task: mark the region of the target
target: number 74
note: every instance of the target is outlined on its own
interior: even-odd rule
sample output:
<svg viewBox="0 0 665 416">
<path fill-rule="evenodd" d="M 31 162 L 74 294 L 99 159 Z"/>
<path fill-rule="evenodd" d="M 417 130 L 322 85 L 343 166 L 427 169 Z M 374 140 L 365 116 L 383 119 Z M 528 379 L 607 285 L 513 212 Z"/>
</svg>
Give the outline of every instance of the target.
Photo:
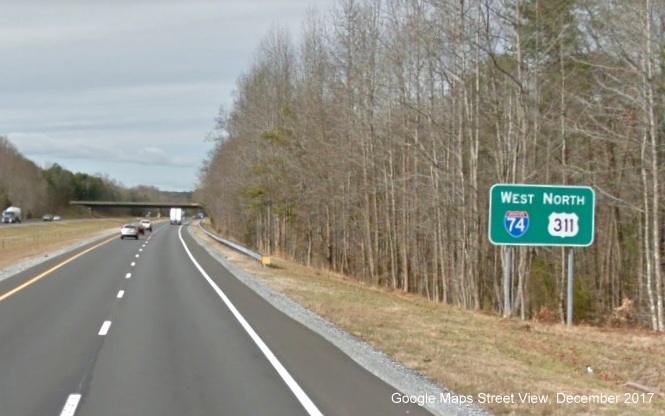
<svg viewBox="0 0 665 416">
<path fill-rule="evenodd" d="M 525 221 L 524 217 L 511 217 L 507 219 L 509 223 L 508 228 L 509 232 L 511 232 L 515 229 L 519 230 L 520 231 L 524 231 L 525 227 Z"/>
</svg>

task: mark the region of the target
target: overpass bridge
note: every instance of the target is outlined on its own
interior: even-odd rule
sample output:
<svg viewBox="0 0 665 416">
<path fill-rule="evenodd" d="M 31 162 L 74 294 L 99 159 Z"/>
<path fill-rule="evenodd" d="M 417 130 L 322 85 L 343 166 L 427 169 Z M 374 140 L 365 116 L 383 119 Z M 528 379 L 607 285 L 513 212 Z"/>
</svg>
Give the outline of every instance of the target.
<svg viewBox="0 0 665 416">
<path fill-rule="evenodd" d="M 195 209 L 203 209 L 203 206 L 197 203 L 166 202 L 139 202 L 117 201 L 70 201 L 70 205 L 77 206 L 82 206 L 90 208 L 90 209 L 99 207 L 110 208 L 172 208 Z"/>
<path fill-rule="evenodd" d="M 160 216 L 163 209 L 178 208 L 200 210 L 204 209 L 202 205 L 197 203 L 169 202 L 140 202 L 118 201 L 89 201 L 81 200 L 79 201 L 70 201 L 70 206 L 77 206 L 86 207 L 90 214 L 94 216 L 93 210 L 97 211 L 97 210 L 107 208 L 147 209 L 159 211 L 158 212 L 157 216 Z M 133 215 L 144 215 L 142 214 L 137 214 L 135 210 Z"/>
</svg>

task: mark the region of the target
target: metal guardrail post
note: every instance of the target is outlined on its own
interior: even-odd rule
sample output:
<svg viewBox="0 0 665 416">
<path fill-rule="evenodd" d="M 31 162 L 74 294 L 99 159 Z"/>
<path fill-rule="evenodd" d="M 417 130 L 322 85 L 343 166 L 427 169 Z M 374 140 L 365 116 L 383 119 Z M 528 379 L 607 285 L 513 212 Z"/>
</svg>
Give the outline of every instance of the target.
<svg viewBox="0 0 665 416">
<path fill-rule="evenodd" d="M 253 259 L 261 263 L 264 267 L 271 264 L 270 257 L 269 257 L 233 242 L 222 238 L 212 233 L 204 228 L 201 222 L 199 222 L 199 228 L 207 235 L 217 241 L 239 252 L 244 254 Z"/>
</svg>

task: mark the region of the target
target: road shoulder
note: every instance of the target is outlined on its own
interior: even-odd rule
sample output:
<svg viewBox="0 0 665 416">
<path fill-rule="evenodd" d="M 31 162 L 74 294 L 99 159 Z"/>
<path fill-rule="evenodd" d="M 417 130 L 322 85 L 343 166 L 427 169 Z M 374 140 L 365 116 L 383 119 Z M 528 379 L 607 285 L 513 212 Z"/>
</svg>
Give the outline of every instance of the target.
<svg viewBox="0 0 665 416">
<path fill-rule="evenodd" d="M 205 248 L 207 252 L 223 265 L 238 279 L 279 310 L 327 340 L 368 371 L 407 396 L 420 397 L 434 397 L 433 403 L 425 403 L 424 407 L 436 415 L 486 415 L 490 413 L 474 405 L 461 405 L 443 402 L 438 398 L 454 394 L 450 390 L 415 372 L 376 348 L 339 328 L 327 320 L 290 299 L 289 297 L 271 287 L 269 279 L 252 272 L 253 267 L 246 267 L 251 264 L 241 260 L 237 254 L 204 235 L 197 227 L 186 227 L 189 233 L 199 245 Z M 266 273 L 271 273 L 267 268 Z"/>
</svg>

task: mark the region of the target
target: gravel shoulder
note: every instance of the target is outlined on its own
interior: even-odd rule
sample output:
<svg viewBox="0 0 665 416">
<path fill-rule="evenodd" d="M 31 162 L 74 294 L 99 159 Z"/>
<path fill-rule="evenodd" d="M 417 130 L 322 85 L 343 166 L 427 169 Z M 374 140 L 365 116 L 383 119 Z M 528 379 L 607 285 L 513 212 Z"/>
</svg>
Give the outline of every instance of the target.
<svg viewBox="0 0 665 416">
<path fill-rule="evenodd" d="M 577 325 L 570 329 L 564 325 L 507 319 L 491 314 L 470 311 L 430 301 L 420 296 L 382 287 L 374 287 L 345 276 L 278 258 L 271 258 L 271 267 L 264 267 L 244 255 L 223 246 L 206 235 L 197 226 L 187 227 L 221 261 L 241 279 L 286 313 L 323 336 L 364 367 L 400 391 L 417 399 L 433 398 L 427 408 L 435 414 L 560 415 L 578 414 L 609 415 L 648 415 L 665 414 L 665 348 L 662 335 L 641 329 L 611 328 Z M 587 365 L 595 370 L 591 373 L 587 371 Z"/>
<path fill-rule="evenodd" d="M 270 285 L 270 279 L 264 275 L 276 269 L 262 267 L 257 264 L 247 263 L 246 259 L 211 239 L 195 227 L 188 227 L 189 234 L 214 257 L 236 276 L 241 281 L 283 313 L 302 324 L 326 339 L 371 373 L 395 388 L 395 391 L 418 400 L 430 401 L 423 406 L 437 416 L 490 415 L 488 411 L 472 404 L 443 403 L 449 398 L 452 402 L 459 396 L 442 386 L 414 371 L 369 344 L 341 329 L 317 314 L 297 303 Z M 250 266 L 261 267 L 264 273 L 257 277 L 256 269 Z"/>
</svg>

